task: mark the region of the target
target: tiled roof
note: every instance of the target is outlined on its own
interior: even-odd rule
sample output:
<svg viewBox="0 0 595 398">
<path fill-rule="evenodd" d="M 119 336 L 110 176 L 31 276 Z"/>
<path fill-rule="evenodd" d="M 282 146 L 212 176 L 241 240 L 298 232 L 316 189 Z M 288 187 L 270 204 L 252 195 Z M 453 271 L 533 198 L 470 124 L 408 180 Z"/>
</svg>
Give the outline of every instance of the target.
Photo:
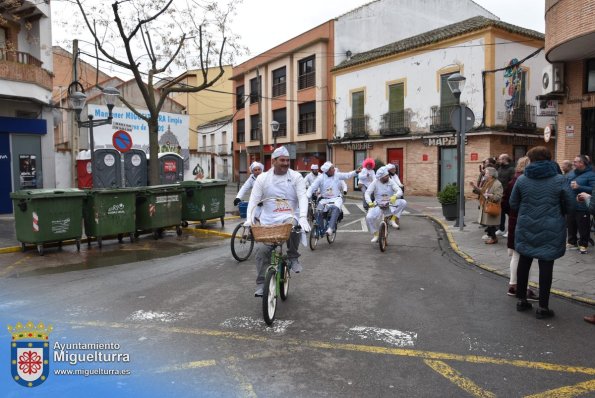
<svg viewBox="0 0 595 398">
<path fill-rule="evenodd" d="M 483 17 L 484 16 L 477 16 L 460 22 L 448 25 L 399 41 L 361 53 L 353 55 L 350 60 L 346 60 L 331 70 L 335 71 L 374 60 L 403 52 L 435 43 L 476 31 L 490 27 L 494 27 L 512 33 L 519 34 L 525 36 L 529 39 L 544 40 L 545 38 L 544 34 L 536 31 L 524 28 L 504 22 Z"/>
<path fill-rule="evenodd" d="M 225 124 L 230 123 L 233 117 L 232 115 L 227 115 L 222 117 L 221 117 L 204 123 L 198 126 L 198 128 L 203 128 L 214 125 L 223 124 Z"/>
</svg>

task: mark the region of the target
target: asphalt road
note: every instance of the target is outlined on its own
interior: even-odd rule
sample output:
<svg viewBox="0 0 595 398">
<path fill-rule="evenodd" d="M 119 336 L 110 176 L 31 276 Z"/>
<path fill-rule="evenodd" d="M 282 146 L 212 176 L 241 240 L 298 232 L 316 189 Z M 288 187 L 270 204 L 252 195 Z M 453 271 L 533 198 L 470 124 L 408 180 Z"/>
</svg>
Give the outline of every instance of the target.
<svg viewBox="0 0 595 398">
<path fill-rule="evenodd" d="M 262 323 L 261 301 L 253 297 L 255 272 L 253 258 L 241 264 L 234 261 L 229 252 L 229 241 L 211 238 L 201 241 L 171 236 L 156 243 L 146 239 L 124 253 L 106 246 L 100 257 L 89 253 L 68 265 L 50 265 L 51 256 L 46 256 L 47 267 L 34 266 L 16 273 L 17 265 L 0 278 L 0 325 L 29 321 L 51 323 L 50 346 L 55 350 L 54 343 L 118 343 L 120 349 L 103 352 L 129 354 L 129 362 L 89 362 L 72 365 L 52 359 L 51 370 L 107 368 L 132 371 L 130 376 L 65 376 L 52 373 L 42 385 L 28 389 L 26 396 L 61 397 L 80 396 L 275 397 L 285 395 L 305 397 L 385 397 L 450 397 L 595 396 L 595 341 L 592 327 L 581 321 L 587 307 L 552 297 L 553 320 L 536 320 L 533 312 L 518 313 L 513 299 L 505 295 L 507 280 L 467 264 L 451 251 L 441 231 L 427 218 L 411 215 L 403 218 L 401 231 L 391 231 L 388 250 L 382 254 L 362 229 L 362 211 L 350 203 L 341 230 L 335 243 L 320 242 L 316 251 L 301 247 L 304 272 L 292 276 L 288 301 L 280 303 L 274 328 Z M 11 381 L 9 352 L 0 349 L 0 386 L 4 397 L 22 397 L 24 388 Z M 10 336 L 3 326 L 0 338 L 8 348 Z M 89 353 L 71 348 L 70 353 Z"/>
</svg>

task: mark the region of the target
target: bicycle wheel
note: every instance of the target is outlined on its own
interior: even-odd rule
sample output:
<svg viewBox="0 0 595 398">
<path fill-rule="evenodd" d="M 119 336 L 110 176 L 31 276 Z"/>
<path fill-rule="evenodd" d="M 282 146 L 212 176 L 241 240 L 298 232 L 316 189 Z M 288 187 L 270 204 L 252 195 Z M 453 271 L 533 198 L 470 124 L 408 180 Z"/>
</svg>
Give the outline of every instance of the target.
<svg viewBox="0 0 595 398">
<path fill-rule="evenodd" d="M 273 322 L 275 317 L 277 303 L 276 286 L 276 271 L 271 269 L 267 273 L 265 280 L 263 291 L 262 302 L 262 307 L 264 320 L 266 324 L 270 326 Z"/>
<path fill-rule="evenodd" d="M 337 231 L 335 230 L 331 235 L 327 235 L 326 237 L 329 244 L 331 244 L 335 241 L 336 237 L 336 235 Z"/>
<path fill-rule="evenodd" d="M 283 301 L 285 301 L 288 297 L 290 274 L 289 268 L 287 265 L 286 261 L 283 261 L 281 274 L 280 287 L 280 296 Z"/>
<path fill-rule="evenodd" d="M 314 251 L 315 250 L 319 239 L 318 234 L 318 228 L 316 224 L 315 224 L 311 230 L 310 232 L 309 239 L 309 246 L 312 251 Z"/>
<path fill-rule="evenodd" d="M 386 250 L 387 242 L 387 225 L 385 221 L 382 221 L 379 228 L 379 232 L 378 241 L 381 252 L 383 252 Z"/>
<path fill-rule="evenodd" d="M 254 241 L 249 227 L 244 227 L 242 222 L 236 226 L 233 232 L 230 244 L 231 244 L 231 251 L 234 258 L 239 262 L 245 261 L 250 255 L 253 249 L 254 245 Z"/>
</svg>

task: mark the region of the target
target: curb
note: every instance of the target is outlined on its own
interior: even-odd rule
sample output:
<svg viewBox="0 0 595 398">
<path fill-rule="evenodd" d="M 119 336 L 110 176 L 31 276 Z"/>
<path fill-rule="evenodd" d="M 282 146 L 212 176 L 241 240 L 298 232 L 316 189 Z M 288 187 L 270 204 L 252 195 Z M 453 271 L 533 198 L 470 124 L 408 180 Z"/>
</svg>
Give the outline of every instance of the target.
<svg viewBox="0 0 595 398">
<path fill-rule="evenodd" d="M 440 225 L 446 235 L 450 245 L 453 251 L 468 263 L 478 267 L 479 268 L 497 275 L 507 278 L 509 278 L 509 275 L 497 270 L 489 265 L 478 262 L 459 248 L 451 232 L 448 231 L 448 225 L 441 220 L 432 215 L 423 212 L 423 215 Z M 585 304 L 595 305 L 595 300 L 578 296 L 568 292 L 556 289 L 551 289 L 550 292 L 558 296 Z M 530 283 L 530 286 L 537 287 L 535 283 Z"/>
</svg>

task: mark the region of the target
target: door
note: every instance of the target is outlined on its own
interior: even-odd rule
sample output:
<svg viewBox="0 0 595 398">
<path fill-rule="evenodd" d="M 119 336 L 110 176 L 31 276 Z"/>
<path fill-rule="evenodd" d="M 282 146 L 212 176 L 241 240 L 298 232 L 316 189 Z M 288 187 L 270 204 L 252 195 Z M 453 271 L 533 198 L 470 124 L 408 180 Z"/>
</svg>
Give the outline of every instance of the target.
<svg viewBox="0 0 595 398">
<path fill-rule="evenodd" d="M 440 150 L 440 190 L 442 190 L 446 185 L 454 183 L 455 185 L 457 182 L 457 173 L 458 175 L 457 166 L 457 147 L 441 147 Z"/>
<path fill-rule="evenodd" d="M 37 135 L 32 135 L 12 134 L 12 160 L 13 180 L 15 183 L 15 190 L 43 188 L 42 173 L 41 142 L 41 137 Z"/>
<path fill-rule="evenodd" d="M 354 151 L 354 169 L 356 169 L 361 166 L 366 157 L 366 151 Z M 360 190 L 358 186 L 358 177 L 356 176 L 353 181 L 354 185 L 354 190 Z"/>
<path fill-rule="evenodd" d="M 582 135 L 581 154 L 589 155 L 591 159 L 595 159 L 595 108 L 590 108 L 588 109 L 584 109 L 582 113 L 582 130 L 581 137 Z"/>
<path fill-rule="evenodd" d="M 0 214 L 8 214 L 12 213 L 12 203 L 9 195 L 12 190 L 11 178 L 5 177 L 11 175 L 11 163 L 10 142 L 10 138 L 9 134 L 0 134 L 0 176 L 4 176 L 0 180 Z"/>
<path fill-rule="evenodd" d="M 387 159 L 388 163 L 392 163 L 396 166 L 397 174 L 402 183 L 405 184 L 404 177 L 404 165 L 403 152 L 403 148 L 391 148 L 387 150 Z"/>
</svg>

